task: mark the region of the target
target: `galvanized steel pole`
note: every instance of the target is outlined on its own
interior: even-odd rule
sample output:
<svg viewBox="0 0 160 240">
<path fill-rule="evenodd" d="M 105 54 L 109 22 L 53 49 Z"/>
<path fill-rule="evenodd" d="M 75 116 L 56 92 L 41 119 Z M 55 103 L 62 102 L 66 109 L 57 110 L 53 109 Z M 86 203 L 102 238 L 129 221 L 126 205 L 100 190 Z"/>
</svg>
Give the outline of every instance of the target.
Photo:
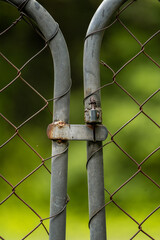
<svg viewBox="0 0 160 240">
<path fill-rule="evenodd" d="M 90 123 L 91 119 L 88 118 L 88 112 L 91 111 L 91 98 L 95 100 L 97 110 L 101 116 L 101 100 L 100 93 L 99 91 L 95 92 L 100 86 L 100 69 L 99 65 L 100 59 L 99 59 L 101 43 L 103 35 L 103 31 L 96 32 L 97 31 L 105 27 L 113 13 L 126 1 L 123 0 L 104 0 L 96 12 L 92 19 L 87 32 L 87 37 L 85 42 L 84 51 L 84 68 L 84 86 L 85 108 L 85 115 L 86 123 Z M 87 146 L 87 154 L 89 161 L 87 166 L 88 182 L 89 209 L 90 223 L 90 240 L 106 240 L 106 231 L 105 210 L 103 207 L 105 202 L 104 199 L 104 186 L 103 163 L 103 154 L 102 149 L 98 151 L 98 149 L 102 147 L 102 142 L 96 142 L 88 141 Z M 97 119 L 97 123 L 101 123 L 101 117 Z M 95 213 L 102 208 L 102 210 L 95 215 Z M 93 32 L 97 33 L 92 34 Z M 94 154 L 92 153 L 97 152 Z M 96 122 L 93 123 L 96 124 Z"/>
<path fill-rule="evenodd" d="M 53 57 L 54 63 L 54 98 L 57 98 L 54 102 L 53 121 L 63 121 L 67 123 L 69 122 L 70 95 L 69 91 L 71 83 L 70 70 L 70 63 L 68 51 L 64 38 L 60 30 L 58 25 L 51 16 L 37 1 L 33 0 L 11 0 L 7 1 L 5 2 L 9 2 L 18 7 L 24 5 L 23 11 L 36 22 L 39 28 L 45 37 L 46 41 L 49 40 L 49 46 Z M 60 142 L 53 141 L 52 148 L 52 156 L 57 154 L 61 154 L 60 155 L 52 159 L 51 191 L 50 210 L 50 214 L 51 218 L 50 221 L 49 240 L 65 240 L 66 218 L 66 211 L 65 207 L 67 199 L 67 172 L 68 152 L 64 150 L 68 147 L 68 141 Z M 62 212 L 59 214 L 57 213 Z"/>
</svg>

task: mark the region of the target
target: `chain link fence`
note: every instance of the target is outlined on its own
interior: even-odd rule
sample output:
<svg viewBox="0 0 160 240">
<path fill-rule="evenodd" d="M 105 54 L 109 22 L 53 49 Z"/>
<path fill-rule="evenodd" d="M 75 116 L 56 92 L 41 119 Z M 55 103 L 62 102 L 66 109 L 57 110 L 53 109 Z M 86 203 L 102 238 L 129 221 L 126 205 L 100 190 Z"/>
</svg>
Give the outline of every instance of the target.
<svg viewBox="0 0 160 240">
<path fill-rule="evenodd" d="M 152 4 L 148 2 L 144 3 L 134 0 L 129 1 L 120 8 L 112 19 L 111 23 L 105 27 L 95 29 L 87 34 L 86 39 L 92 38 L 105 30 L 104 40 L 102 44 L 101 57 L 106 59 L 100 61 L 102 74 L 102 85 L 85 97 L 85 101 L 101 90 L 102 96 L 103 124 L 108 127 L 109 136 L 106 142 L 88 158 L 87 165 L 88 167 L 93 156 L 95 155 L 103 148 L 104 153 L 105 175 L 106 184 L 105 182 L 106 201 L 105 205 L 95 212 L 90 218 L 90 226 L 94 218 L 105 208 L 106 212 L 108 239 L 159 239 L 160 235 L 159 228 L 157 224 L 159 217 L 159 175 L 155 168 L 159 168 L 158 160 L 160 147 L 159 142 L 159 95 L 160 91 L 159 84 L 159 70 L 160 66 L 159 62 L 158 45 L 160 32 L 158 23 L 154 23 L 154 26 L 145 26 L 146 33 L 144 37 L 141 32 L 135 30 L 140 26 L 143 19 L 139 16 L 144 9 Z M 104 15 L 100 13 L 106 9 L 102 7 L 92 22 L 94 28 L 98 21 Z M 130 16 L 132 23 L 126 21 L 125 16 Z M 111 55 L 118 61 L 111 59 Z M 93 47 L 96 43 L 93 39 Z M 96 40 L 98 46 L 100 41 Z M 109 37 L 112 33 L 113 37 Z M 144 39 L 143 43 L 140 39 Z"/>
<path fill-rule="evenodd" d="M 108 239 L 159 239 L 160 233 L 158 224 L 159 218 L 159 162 L 158 164 L 160 146 L 159 141 L 159 95 L 160 91 L 159 84 L 159 56 L 158 47 L 160 30 L 158 23 L 149 29 L 145 36 L 136 30 L 135 26 L 139 26 L 141 20 L 138 16 L 144 5 L 139 1 L 133 0 L 124 4 L 112 18 L 112 23 L 102 29 L 98 29 L 86 36 L 86 40 L 100 32 L 105 31 L 101 54 L 100 68 L 102 73 L 102 85 L 93 92 L 85 97 L 84 102 L 88 100 L 95 93 L 101 91 L 102 98 L 103 124 L 107 127 L 109 135 L 107 141 L 89 156 L 87 160 L 87 169 L 94 156 L 103 149 L 104 157 L 105 203 L 90 216 L 89 224 L 90 228 L 95 217 L 106 209 L 107 233 Z M 68 95 L 72 84 L 66 87 L 61 94 L 53 99 L 50 84 L 46 91 L 46 80 L 43 87 L 40 91 L 37 81 L 40 76 L 36 74 L 38 70 L 37 64 L 41 64 L 40 56 L 47 53 L 49 45 L 59 31 L 59 26 L 51 37 L 46 39 L 35 23 L 22 11 L 29 1 L 25 1 L 17 8 L 20 12 L 12 23 L 5 27 L 1 26 L 1 47 L 12 32 L 21 29 L 21 25 L 32 30 L 34 37 L 34 44 L 36 51 L 24 63 L 23 52 L 18 52 L 15 39 L 13 47 L 12 37 L 8 50 L 1 48 L 1 68 L 6 72 L 1 77 L 1 92 L 2 100 L 0 104 L 2 108 L 1 115 L 1 149 L 2 167 L 0 184 L 1 188 L 1 227 L 6 220 L 9 226 L 14 226 L 14 222 L 19 225 L 19 232 L 14 236 L 8 236 L 7 229 L 1 229 L 0 239 L 25 239 L 31 237 L 35 240 L 38 235 L 47 240 L 49 233 L 49 221 L 64 212 L 70 197 L 66 197 L 66 204 L 54 215 L 49 215 L 49 185 L 51 173 L 50 166 L 50 160 L 62 154 L 50 154 L 50 141 L 40 139 L 45 139 L 46 125 L 52 117 L 52 103 Z M 14 204 L 19 205 L 19 209 L 23 212 L 21 219 L 17 219 Z M 43 130 L 43 137 L 36 129 L 37 122 L 41 124 Z M 9 52 L 14 49 L 19 58 L 11 59 Z M 125 21 L 125 17 L 129 15 L 136 21 L 130 23 Z M 19 95 L 17 102 L 14 106 L 14 95 Z M 33 63 L 34 74 L 28 75 Z M 46 208 L 42 207 L 40 197 L 45 202 Z M 47 70 L 42 77 L 47 79 Z M 68 146 L 61 152 L 66 154 Z M 146 6 L 153 4 L 146 1 Z M 35 131 L 30 127 L 33 123 Z M 114 55 L 114 61 L 109 57 Z M 23 162 L 27 154 L 27 161 Z M 37 188 L 39 193 L 37 197 Z"/>
<path fill-rule="evenodd" d="M 49 25 L 50 17 L 48 17 L 47 28 L 45 25 L 46 33 L 48 28 L 48 32 L 45 37 L 34 20 L 34 8 L 42 11 L 42 30 L 45 23 L 46 11 L 36 1 L 29 11 L 33 18 L 30 18 L 24 9 L 30 1 L 26 0 L 18 5 L 18 1 L 6 1 L 7 3 L 1 2 L 1 6 L 4 14 L 10 12 L 11 16 L 6 15 L 9 19 L 1 25 L 1 50 L 0 54 L 1 58 L 1 70 L 3 69 L 1 77 L 1 104 L 2 110 L 0 114 L 1 118 L 1 157 L 2 161 L 1 182 L 1 227 L 1 239 L 15 238 L 18 239 L 25 239 L 31 236 L 35 239 L 38 235 L 45 239 L 49 234 L 49 220 L 57 216 L 64 211 L 65 206 L 52 217 L 49 213 L 49 205 L 50 179 L 51 173 L 50 164 L 50 160 L 62 154 L 59 153 L 51 155 L 50 146 L 46 134 L 47 125 L 51 120 L 53 115 L 51 110 L 53 102 L 57 102 L 69 93 L 71 85 L 65 90 L 65 85 L 61 88 L 62 92 L 53 99 L 51 86 L 53 85 L 51 81 L 53 68 L 52 60 L 48 51 L 49 45 L 53 52 L 53 48 L 50 45 L 59 32 L 59 26 L 55 22 L 56 28 L 54 33 L 50 32 Z M 3 223 L 5 220 L 10 227 L 14 228 L 17 224 L 19 227 L 19 232 L 14 232 L 10 237 L 10 232 Z M 32 44 L 28 42 L 27 47 L 23 43 L 23 38 L 31 38 Z M 17 214 L 14 210 L 14 204 L 19 205 L 19 210 L 23 214 Z M 46 68 L 44 65 L 44 56 L 46 61 L 50 67 Z M 17 14 L 17 18 L 9 24 L 12 15 L 14 18 Z M 10 43 L 5 43 L 6 38 L 10 38 Z M 26 28 L 26 36 L 24 30 L 21 34 L 21 28 Z M 42 137 L 38 129 L 41 124 Z M 39 84 L 39 79 L 41 82 L 43 78 L 44 84 Z M 42 203 L 46 202 L 45 206 L 42 207 Z M 18 10 L 18 14 L 16 13 L 15 6 Z M 38 12 L 35 18 L 39 17 Z M 62 152 L 67 152 L 67 148 Z M 47 37 L 47 34 L 52 36 Z"/>
</svg>

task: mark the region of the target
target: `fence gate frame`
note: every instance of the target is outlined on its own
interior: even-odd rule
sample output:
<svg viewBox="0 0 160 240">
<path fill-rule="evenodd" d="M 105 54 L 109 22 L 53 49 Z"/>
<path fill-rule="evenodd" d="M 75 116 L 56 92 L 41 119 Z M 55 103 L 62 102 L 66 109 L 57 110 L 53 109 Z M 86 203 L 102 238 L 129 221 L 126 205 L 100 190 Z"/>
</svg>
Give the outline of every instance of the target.
<svg viewBox="0 0 160 240">
<path fill-rule="evenodd" d="M 70 67 L 70 63 L 68 49 L 65 40 L 61 31 L 58 24 L 46 10 L 41 4 L 34 0 L 2 0 L 14 6 L 19 10 L 21 14 L 34 21 L 44 36 L 45 42 L 49 44 L 54 65 L 54 97 L 53 118 L 53 122 L 56 122 L 60 120 L 67 123 L 69 122 L 70 98 L 71 78 Z M 53 141 L 52 146 L 52 151 L 54 156 L 56 156 L 52 158 L 52 165 L 51 186 L 50 209 L 50 222 L 49 239 L 60 239 L 65 239 L 66 219 L 66 204 L 68 200 L 67 197 L 67 175 L 68 153 L 68 142 L 64 141 L 60 143 L 56 141 Z"/>
<path fill-rule="evenodd" d="M 92 108 L 88 112 L 92 120 L 89 124 L 85 125 L 74 125 L 69 124 L 70 102 L 70 91 L 72 83 L 71 80 L 70 60 L 67 46 L 65 40 L 57 22 L 52 17 L 41 4 L 40 4 L 35 0 L 2 0 L 14 6 L 19 10 L 21 14 L 35 22 L 43 35 L 50 49 L 54 65 L 54 93 L 53 119 L 53 123 L 49 124 L 47 131 L 48 138 L 52 140 L 52 152 L 51 175 L 50 209 L 50 218 L 49 240 L 64 240 L 66 237 L 66 207 L 69 200 L 67 194 L 67 181 L 68 159 L 68 140 L 79 140 L 97 142 L 104 141 L 107 137 L 108 133 L 106 128 L 100 124 L 97 124 L 97 110 L 95 109 L 96 103 L 93 101 L 90 106 Z"/>
<path fill-rule="evenodd" d="M 95 13 L 89 25 L 85 40 L 84 49 L 83 69 L 84 81 L 84 105 L 85 125 L 81 125 L 69 124 L 70 102 L 71 76 L 70 60 L 67 46 L 65 40 L 57 22 L 52 17 L 36 0 L 2 0 L 16 6 L 21 13 L 35 21 L 38 27 L 44 36 L 50 48 L 54 66 L 54 95 L 53 118 L 53 123 L 49 124 L 47 131 L 48 138 L 52 141 L 52 156 L 51 175 L 50 211 L 50 219 L 49 240 L 65 240 L 66 232 L 66 207 L 69 200 L 67 193 L 67 180 L 68 158 L 68 151 L 69 141 L 75 140 L 82 141 L 87 141 L 87 164 L 88 186 L 89 210 L 89 214 L 90 240 L 106 240 L 106 230 L 105 207 L 104 188 L 103 155 L 102 141 L 106 139 L 108 134 L 107 129 L 102 124 L 101 96 L 100 95 L 100 70 L 99 57 L 103 33 L 103 29 L 109 21 L 115 11 L 128 0 L 104 0 Z"/>
<path fill-rule="evenodd" d="M 86 36 L 85 40 L 84 51 L 83 66 L 84 86 L 85 120 L 87 124 L 92 122 L 91 118 L 92 114 L 88 114 L 88 112 L 92 111 L 92 104 L 94 103 L 94 108 L 97 114 L 97 118 L 93 124 L 102 123 L 101 103 L 100 88 L 100 49 L 104 31 L 103 29 L 109 21 L 115 11 L 126 1 L 122 0 L 104 0 L 99 7 L 95 13 L 89 25 Z M 88 185 L 89 211 L 90 240 L 104 240 L 107 238 L 106 233 L 105 205 L 104 194 L 104 184 L 103 161 L 103 153 L 102 142 L 87 141 L 87 163 Z"/>
</svg>

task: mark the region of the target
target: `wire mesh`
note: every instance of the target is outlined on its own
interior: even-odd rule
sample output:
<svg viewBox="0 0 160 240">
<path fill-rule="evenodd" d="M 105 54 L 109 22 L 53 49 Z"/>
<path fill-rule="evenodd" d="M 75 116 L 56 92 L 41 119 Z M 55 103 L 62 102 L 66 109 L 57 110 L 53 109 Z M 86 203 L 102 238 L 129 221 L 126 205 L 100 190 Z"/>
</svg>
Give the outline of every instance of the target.
<svg viewBox="0 0 160 240">
<path fill-rule="evenodd" d="M 103 148 L 104 152 L 104 162 L 106 166 L 105 175 L 106 185 L 106 201 L 105 205 L 98 209 L 90 219 L 89 226 L 93 219 L 102 209 L 106 208 L 106 212 L 108 231 L 108 239 L 148 239 L 159 239 L 159 227 L 155 227 L 155 223 L 159 219 L 152 220 L 155 215 L 159 212 L 160 205 L 159 204 L 159 178 L 155 167 L 159 168 L 158 160 L 160 147 L 159 142 L 159 116 L 158 109 L 160 88 L 159 87 L 159 56 L 157 52 L 154 55 L 151 50 L 154 46 L 150 44 L 156 39 L 158 43 L 160 30 L 158 24 L 152 28 L 155 32 L 150 35 L 146 35 L 144 43 L 140 40 L 142 33 L 137 38 L 134 19 L 140 20 L 136 11 L 140 14 L 138 1 L 133 0 L 125 4 L 116 14 L 110 25 L 102 29 L 98 29 L 85 37 L 87 38 L 105 29 L 105 33 L 101 56 L 106 59 L 100 61 L 103 85 L 95 91 L 87 96 L 84 101 L 97 91 L 102 90 L 102 97 L 103 123 L 107 128 L 110 136 L 106 143 L 97 151 L 90 156 L 87 161 L 87 167 L 93 155 Z M 131 27 L 125 20 L 125 14 L 135 16 L 132 18 Z M 114 64 L 114 61 L 110 61 L 111 54 L 115 54 L 115 58 L 119 58 L 120 64 Z M 145 71 L 148 67 L 150 71 L 149 79 L 147 79 Z M 138 71 L 139 65 L 142 70 L 141 76 L 134 74 Z M 112 33 L 115 40 L 108 38 Z M 143 3 L 143 9 L 147 6 Z M 149 221 L 149 226 L 145 225 Z M 138 88 L 138 86 L 140 89 L 137 95 Z M 148 170 L 153 167 L 152 171 Z M 118 49 L 123 47 L 121 51 Z M 127 216 L 128 220 L 124 217 Z"/>
<path fill-rule="evenodd" d="M 2 164 L 3 167 L 0 176 L 1 180 L 2 193 L 0 203 L 2 211 L 1 218 L 2 221 L 13 222 L 10 224 L 14 227 L 14 221 L 23 226 L 21 232 L 16 235 L 19 239 L 26 239 L 32 234 L 38 231 L 44 239 L 49 233 L 48 227 L 50 218 L 54 218 L 63 212 L 69 200 L 68 196 L 65 206 L 53 216 L 49 216 L 49 202 L 50 165 L 50 160 L 54 157 L 58 156 L 67 151 L 68 147 L 61 153 L 51 156 L 50 151 L 50 143 L 48 147 L 47 144 L 38 140 L 40 137 L 36 129 L 37 121 L 42 123 L 41 127 L 46 129 L 48 121 L 52 116 L 51 108 L 53 101 L 57 101 L 70 92 L 70 88 L 65 90 L 61 95 L 55 98 L 50 97 L 51 91 L 47 93 L 41 94 L 37 84 L 35 84 L 37 67 L 32 71 L 30 75 L 27 75 L 28 70 L 32 68 L 31 66 L 34 61 L 39 64 L 40 59 L 39 56 L 43 54 L 48 54 L 47 50 L 50 42 L 57 34 L 59 30 L 59 25 L 50 39 L 45 39 L 35 22 L 30 19 L 23 11 L 24 8 L 29 1 L 25 0 L 19 7 L 15 6 L 18 10 L 18 16 L 13 22 L 4 29 L 2 29 L 0 34 L 3 47 L 3 39 L 13 36 L 15 28 L 21 28 L 21 24 L 25 27 L 33 28 L 26 33 L 35 35 L 32 40 L 36 40 L 38 46 L 41 45 L 40 51 L 38 50 L 23 64 L 19 60 L 19 68 L 10 57 L 9 51 L 5 49 L 0 54 L 2 65 L 7 71 L 6 75 L 2 73 L 1 80 L 2 86 L 0 90 L 3 104 L 0 115 L 2 124 L 1 142 Z M 17 219 L 14 209 L 15 201 L 19 206 L 20 210 L 22 210 L 21 219 Z M 10 230 L 5 229 L 0 233 L 4 236 L 0 236 L 1 239 L 8 239 Z M 15 55 L 18 54 L 17 46 L 13 46 L 12 37 L 10 37 L 10 45 L 7 45 L 9 49 L 15 49 Z M 47 202 L 47 209 L 40 208 L 41 201 L 40 197 Z M 45 186 L 38 197 L 37 186 L 41 184 Z M 35 128 L 34 139 L 28 135 L 28 131 L 32 134 L 33 128 Z M 20 31 L 17 40 L 17 44 L 21 46 L 20 41 L 18 43 L 18 38 L 22 37 Z M 24 169 L 31 169 L 28 174 Z M 12 2 L 8 1 L 7 2 L 14 5 Z M 15 155 L 15 150 L 19 151 Z M 37 183 L 34 185 L 36 177 Z M 48 189 L 48 194 L 44 189 Z M 27 46 L 29 51 L 31 47 Z M 13 208 L 13 214 L 10 212 Z M 52 72 L 52 64 L 50 61 L 51 67 Z M 8 100 L 4 94 L 10 99 Z M 33 68 L 36 66 L 33 63 Z M 44 79 L 47 80 L 47 75 Z M 42 136 L 45 140 L 45 135 Z M 7 3 L 0 3 L 5 5 Z M 41 71 L 42 74 L 46 74 Z M 40 142 L 40 148 L 38 145 Z M 14 92 L 16 96 L 14 97 Z"/>
<path fill-rule="evenodd" d="M 123 14 L 129 10 L 134 4 L 138 4 L 138 1 L 132 1 L 118 12 L 112 24 L 106 27 L 106 32 L 111 30 L 116 24 L 128 34 L 128 38 L 133 40 L 139 48 L 135 54 L 128 61 L 121 59 L 126 62 L 115 71 L 116 67 L 112 67 L 112 63 L 108 63 L 108 59 L 101 61 L 101 65 L 110 77 L 104 79 L 104 84 L 96 91 L 102 90 L 102 96 L 105 100 L 103 110 L 107 110 L 107 118 L 104 113 L 104 125 L 106 125 L 109 131 L 110 138 L 103 146 L 105 154 L 104 158 L 107 170 L 105 168 L 106 191 L 106 204 L 99 209 L 90 219 L 90 223 L 96 214 L 98 214 L 106 206 L 107 215 L 108 233 L 110 237 L 110 223 L 109 208 L 116 209 L 126 216 L 130 219 L 134 226 L 132 231 L 128 232 L 129 227 L 125 225 L 124 228 L 127 233 L 127 238 L 133 239 L 139 236 L 142 238 L 156 239 L 158 238 L 153 236 L 157 233 L 150 233 L 151 229 L 145 229 L 145 223 L 153 217 L 158 211 L 160 207 L 158 199 L 159 189 L 159 178 L 148 174 L 148 169 L 152 167 L 152 161 L 156 162 L 152 173 L 158 171 L 159 165 L 157 160 L 160 147 L 158 138 L 159 134 L 158 132 L 159 126 L 158 98 L 160 89 L 155 87 L 150 89 L 150 94 L 139 100 L 139 95 L 134 95 L 135 88 L 128 90 L 127 82 L 122 81 L 121 73 L 126 72 L 129 66 L 142 56 L 152 64 L 154 69 L 159 69 L 160 66 L 158 60 L 151 56 L 149 52 L 150 43 L 159 36 L 160 29 L 154 33 L 142 43 L 124 21 Z M 25 189 L 25 185 L 27 181 L 37 174 L 39 175 L 39 185 L 43 184 L 41 170 L 43 169 L 44 176 L 50 176 L 50 169 L 47 164 L 53 156 L 45 156 L 37 150 L 33 141 L 24 134 L 25 128 L 37 117 L 41 122 L 41 114 L 47 112 L 47 118 L 52 116 L 49 105 L 53 100 L 57 100 L 61 97 L 69 92 L 70 88 L 65 90 L 64 94 L 55 99 L 49 97 L 45 97 L 30 83 L 30 79 L 25 77 L 25 70 L 34 59 L 37 59 L 41 54 L 47 50 L 50 39 L 46 40 L 35 24 L 23 13 L 23 7 L 29 2 L 25 0 L 19 8 L 20 14 L 13 23 L 4 30 L 1 30 L 1 38 L 12 31 L 16 26 L 22 22 L 29 24 L 38 35 L 42 38 L 43 46 L 32 57 L 19 67 L 8 57 L 8 54 L 0 53 L 2 60 L 6 62 L 8 69 L 13 69 L 14 75 L 7 84 L 1 88 L 1 93 L 5 93 L 8 89 L 14 91 L 17 82 L 21 82 L 43 103 L 40 107 L 29 116 L 19 123 L 14 121 L 8 112 L 11 110 L 9 106 L 5 113 L 1 112 L 1 119 L 13 134 L 6 137 L 5 132 L 1 145 L 1 149 L 11 149 L 12 153 L 7 156 L 5 166 L 9 166 L 1 176 L 2 185 L 4 184 L 8 192 L 2 196 L 1 202 L 1 206 L 7 206 L 14 197 L 18 200 L 17 204 L 21 203 L 25 207 L 30 211 L 25 214 L 32 213 L 35 217 L 35 224 L 30 225 L 30 231 L 25 234 L 21 239 L 25 239 L 42 227 L 47 237 L 48 233 L 48 220 L 56 216 L 47 217 L 36 208 L 32 206 L 29 198 L 23 197 L 24 193 L 21 193 L 21 188 Z M 14 147 L 10 148 L 8 146 L 20 142 L 20 149 L 22 144 L 27 151 L 31 151 L 34 164 L 31 171 L 23 176 L 18 182 L 14 183 L 15 179 L 11 178 L 7 174 L 8 169 L 12 176 L 17 173 L 14 168 L 11 157 L 12 156 Z M 140 193 L 144 190 L 143 186 L 138 194 L 135 189 L 142 184 L 137 177 L 144 176 L 145 190 L 148 188 L 148 183 L 152 183 L 155 188 L 153 193 L 151 190 L 149 200 L 151 204 L 148 208 L 148 212 L 143 219 L 139 220 L 138 212 L 145 208 L 145 201 L 139 201 L 136 207 L 137 217 L 134 216 L 133 206 Z M 109 93 L 112 86 L 114 91 L 125 96 L 125 101 L 132 102 L 131 107 L 134 111 L 125 112 L 127 120 L 118 119 L 118 125 L 109 124 L 114 119 L 120 118 L 120 115 L 124 115 L 123 108 L 122 111 L 118 111 L 116 106 L 116 114 L 112 112 L 113 108 L 117 105 L 124 99 L 116 99 L 116 104 Z M 144 121 L 136 131 L 136 124 L 140 122 L 142 117 L 148 120 L 146 124 L 151 125 L 155 128 L 151 139 L 146 133 L 146 127 L 143 128 Z M 138 147 L 141 140 L 138 139 L 143 139 L 145 144 L 149 141 L 152 149 L 146 155 L 145 146 Z M 118 180 L 116 169 L 118 165 L 121 177 Z M 114 167 L 108 159 L 109 157 L 114 162 Z M 59 29 L 57 24 L 57 30 L 52 37 L 53 39 Z M 142 152 L 142 154 L 136 156 L 135 152 Z M 9 213 L 6 219 L 10 219 L 12 215 Z M 6 239 L 8 236 L 1 236 L 0 239 Z M 136 134 L 136 140 L 131 142 L 132 134 L 134 140 Z M 115 161 L 117 157 L 122 166 Z M 37 206 L 39 200 L 36 198 L 37 202 L 32 205 Z M 129 138 L 127 140 L 127 132 L 130 132 Z M 118 215 L 112 218 L 115 222 Z M 143 83 L 143 91 L 147 82 Z M 124 193 L 126 186 L 130 188 Z M 92 157 L 87 160 L 87 166 Z M 32 184 L 32 180 L 30 180 L 28 187 Z M 136 183 L 134 185 L 134 179 L 138 179 Z M 55 216 L 62 212 L 66 206 Z M 126 177 L 126 172 L 128 172 L 129 177 Z M 105 98 L 107 92 L 109 98 Z M 115 209 L 114 215 L 118 214 Z M 114 49 L 113 43 L 110 47 Z M 21 220 L 25 221 L 23 215 Z M 34 104 L 30 102 L 30 107 Z M 20 158 L 24 159 L 24 154 Z M 130 187 L 131 182 L 134 186 Z M 131 72 L 134 73 L 134 67 Z M 147 169 L 144 168 L 147 163 Z M 130 204 L 129 210 L 127 204 Z M 117 181 L 113 180 L 114 176 Z M 6 100 L 5 104 L 9 104 Z M 140 133 L 136 132 L 140 129 Z M 18 171 L 22 171 L 21 167 Z M 156 198 L 154 192 L 157 193 Z M 124 134 L 123 138 L 120 137 Z M 153 104 L 149 104 L 153 101 Z M 69 197 L 66 202 L 67 204 Z"/>
</svg>

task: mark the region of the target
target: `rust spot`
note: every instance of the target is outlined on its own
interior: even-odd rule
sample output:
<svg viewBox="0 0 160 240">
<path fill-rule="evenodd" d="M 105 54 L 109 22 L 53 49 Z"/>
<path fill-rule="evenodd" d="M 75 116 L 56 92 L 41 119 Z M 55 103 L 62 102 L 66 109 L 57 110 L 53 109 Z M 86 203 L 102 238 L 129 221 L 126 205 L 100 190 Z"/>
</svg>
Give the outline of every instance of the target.
<svg viewBox="0 0 160 240">
<path fill-rule="evenodd" d="M 52 123 L 48 125 L 47 130 L 47 135 L 49 139 L 53 139 L 52 138 L 53 127 L 54 123 Z"/>
<path fill-rule="evenodd" d="M 63 140 L 59 139 L 57 141 L 58 145 L 59 144 L 63 143 Z"/>
<path fill-rule="evenodd" d="M 54 122 L 48 125 L 47 130 L 47 135 L 49 139 L 53 139 L 53 133 L 54 131 L 57 127 L 61 129 L 62 128 L 67 125 L 64 121 L 58 121 Z M 62 140 L 66 140 L 67 139 L 59 138 Z"/>
<path fill-rule="evenodd" d="M 94 125 L 93 124 L 91 125 L 92 124 L 87 124 L 87 127 L 93 130 L 94 129 Z"/>
<path fill-rule="evenodd" d="M 67 124 L 63 121 L 58 121 L 53 124 L 58 125 L 59 128 L 61 128 L 65 126 Z"/>
</svg>

